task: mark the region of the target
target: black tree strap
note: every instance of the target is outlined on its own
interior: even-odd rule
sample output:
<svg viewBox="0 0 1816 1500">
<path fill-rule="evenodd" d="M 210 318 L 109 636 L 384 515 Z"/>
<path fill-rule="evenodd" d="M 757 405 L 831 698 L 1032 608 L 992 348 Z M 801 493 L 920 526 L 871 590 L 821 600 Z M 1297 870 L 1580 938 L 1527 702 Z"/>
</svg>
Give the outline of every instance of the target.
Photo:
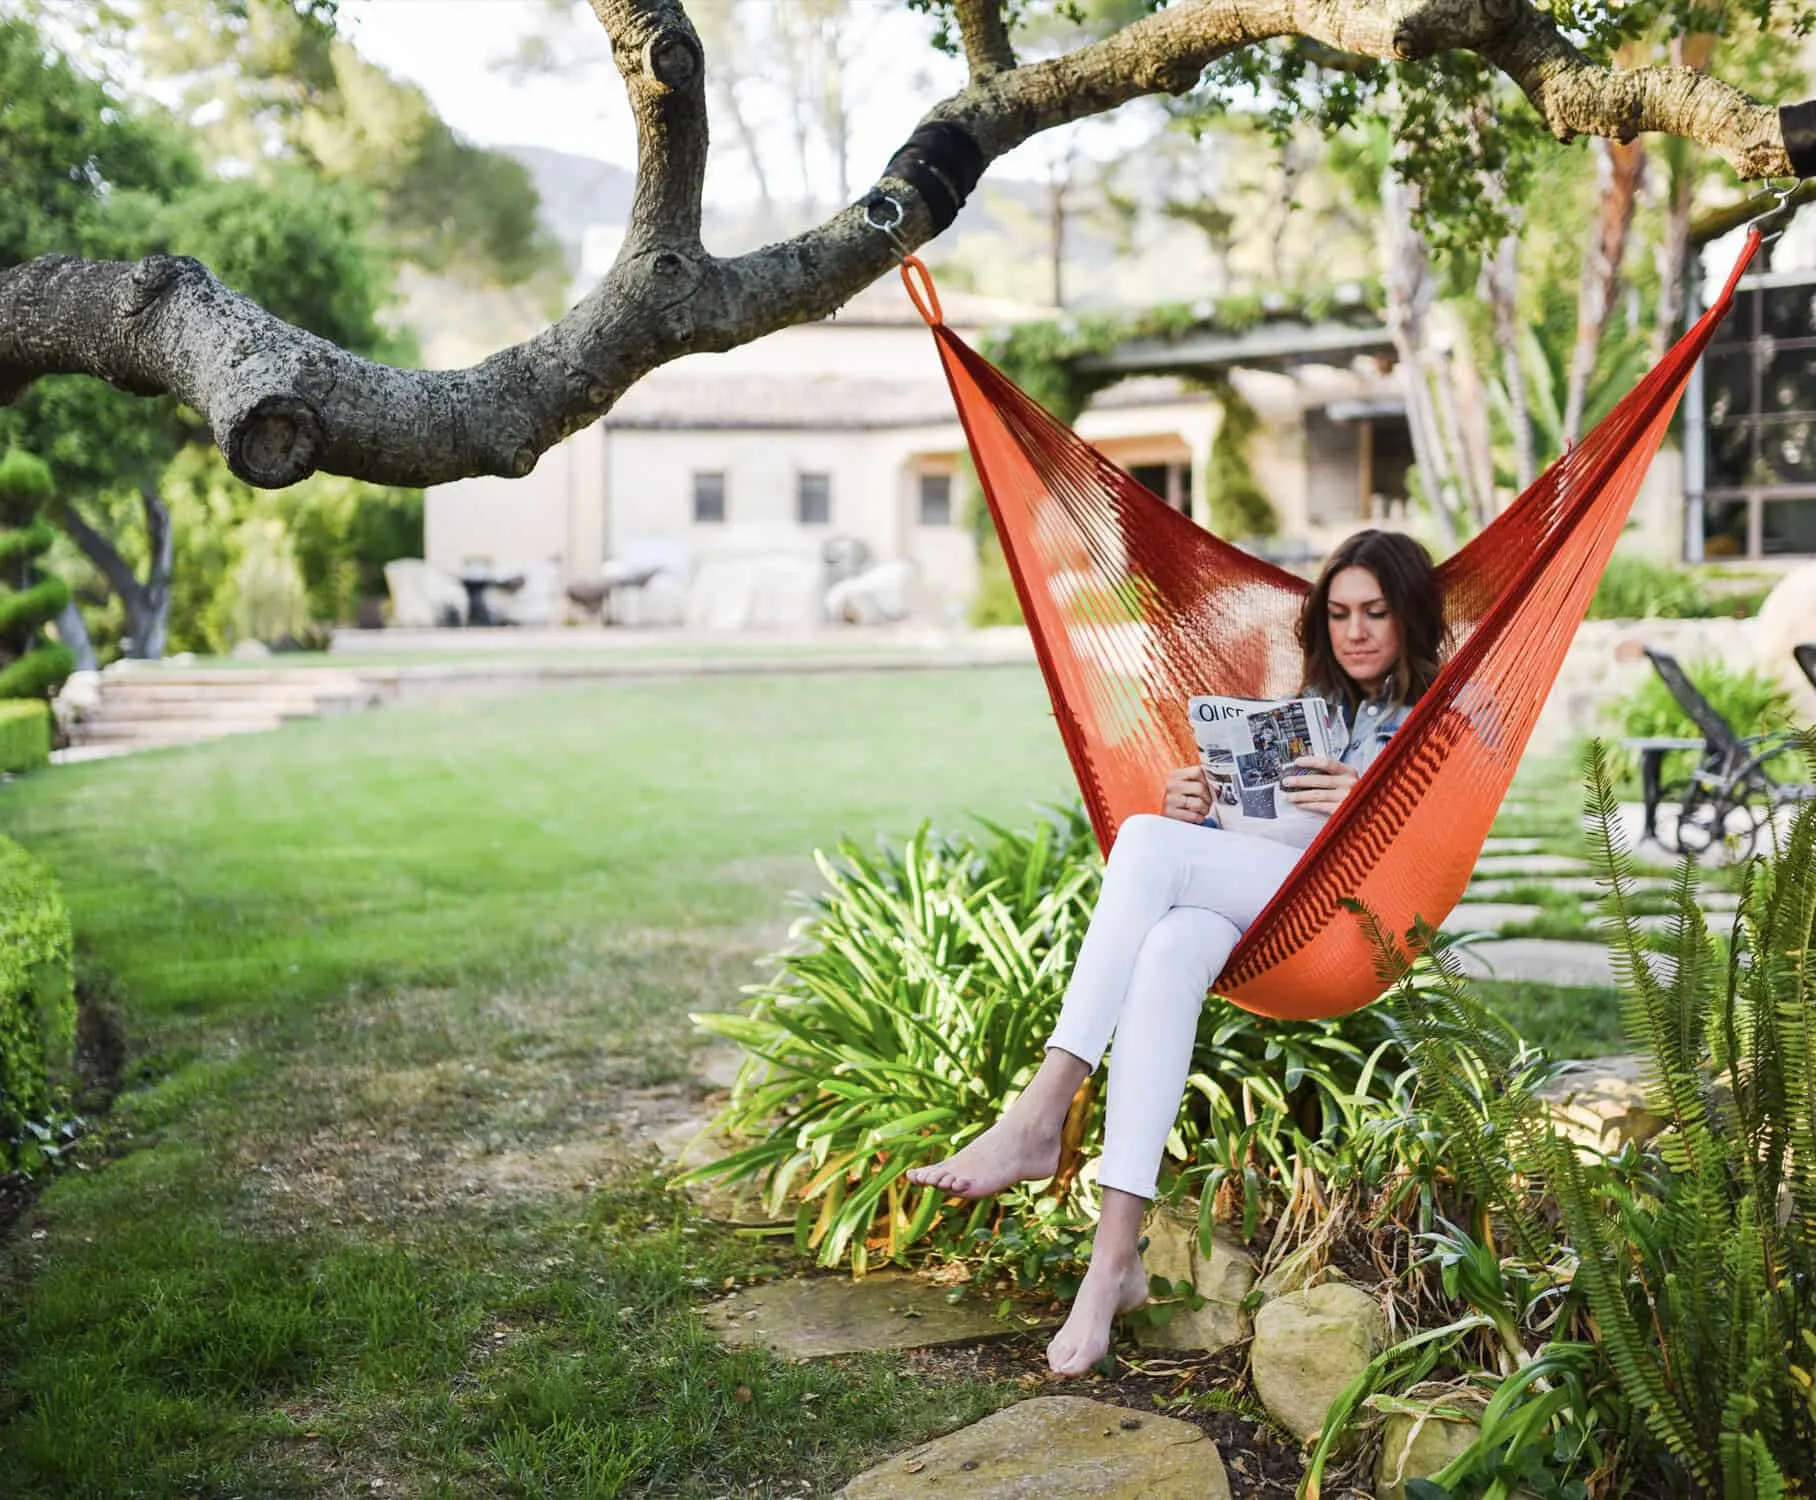
<svg viewBox="0 0 1816 1500">
<path fill-rule="evenodd" d="M 1793 173 L 1800 178 L 1816 177 L 1816 99 L 1797 104 L 1781 106 L 1779 112 L 1783 140 Z"/>
<path fill-rule="evenodd" d="M 985 164 L 983 151 L 971 133 L 962 126 L 945 120 L 921 124 L 888 163 L 882 176 L 904 179 L 922 196 L 932 217 L 936 234 L 949 227 L 981 177 Z"/>
</svg>

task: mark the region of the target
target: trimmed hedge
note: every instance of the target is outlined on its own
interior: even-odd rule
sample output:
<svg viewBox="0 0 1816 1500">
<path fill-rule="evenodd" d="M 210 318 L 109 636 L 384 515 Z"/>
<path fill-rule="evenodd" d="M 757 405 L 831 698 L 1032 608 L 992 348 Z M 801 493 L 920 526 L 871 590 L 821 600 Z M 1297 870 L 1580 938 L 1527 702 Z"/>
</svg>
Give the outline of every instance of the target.
<svg viewBox="0 0 1816 1500">
<path fill-rule="evenodd" d="M 47 764 L 51 749 L 52 723 L 50 706 L 41 700 L 0 700 L 0 773 L 27 771 Z"/>
<path fill-rule="evenodd" d="M 47 870 L 15 843 L 0 836 L 0 1165 L 14 1164 L 31 1122 L 44 1122 L 52 1111 L 55 1081 L 66 1074 L 73 1057 L 75 1022 L 70 921 L 60 891 Z"/>
</svg>

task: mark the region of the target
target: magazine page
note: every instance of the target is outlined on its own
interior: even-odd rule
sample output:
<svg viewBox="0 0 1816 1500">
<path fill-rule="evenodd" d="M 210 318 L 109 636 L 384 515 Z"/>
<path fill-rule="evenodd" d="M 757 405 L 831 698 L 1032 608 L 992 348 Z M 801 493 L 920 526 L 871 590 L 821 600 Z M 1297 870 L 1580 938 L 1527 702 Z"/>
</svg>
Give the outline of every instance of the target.
<svg viewBox="0 0 1816 1500">
<path fill-rule="evenodd" d="M 1206 695 L 1189 699 L 1188 714 L 1210 786 L 1214 813 L 1220 826 L 1301 845 L 1309 842 L 1324 822 L 1324 815 L 1300 809 L 1287 799 L 1283 782 L 1290 777 L 1295 759 L 1305 756 L 1335 756 L 1347 739 L 1341 731 L 1341 719 L 1321 697 L 1262 700 Z"/>
</svg>

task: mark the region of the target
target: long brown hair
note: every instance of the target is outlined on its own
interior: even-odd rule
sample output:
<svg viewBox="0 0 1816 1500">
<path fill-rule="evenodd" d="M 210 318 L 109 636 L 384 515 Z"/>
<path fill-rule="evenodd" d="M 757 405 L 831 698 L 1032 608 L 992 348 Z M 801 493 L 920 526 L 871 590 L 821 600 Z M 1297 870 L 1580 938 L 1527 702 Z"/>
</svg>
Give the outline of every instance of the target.
<svg viewBox="0 0 1816 1500">
<path fill-rule="evenodd" d="M 1421 542 L 1401 533 L 1368 528 L 1345 539 L 1327 560 L 1305 601 L 1298 628 L 1307 690 L 1333 697 L 1352 715 L 1363 696 L 1360 686 L 1337 664 L 1327 615 L 1329 595 L 1335 575 L 1352 566 L 1367 569 L 1379 582 L 1386 604 L 1399 625 L 1402 641 L 1400 656 L 1392 675 L 1392 696 L 1398 703 L 1415 704 L 1438 676 L 1445 631 L 1442 587 L 1433 560 Z"/>
</svg>

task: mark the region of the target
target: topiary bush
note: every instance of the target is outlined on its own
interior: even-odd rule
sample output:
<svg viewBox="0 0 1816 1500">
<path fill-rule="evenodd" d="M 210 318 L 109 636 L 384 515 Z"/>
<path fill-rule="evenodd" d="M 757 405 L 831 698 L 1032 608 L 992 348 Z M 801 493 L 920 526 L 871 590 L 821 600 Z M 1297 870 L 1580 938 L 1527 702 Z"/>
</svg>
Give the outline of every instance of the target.
<svg viewBox="0 0 1816 1500">
<path fill-rule="evenodd" d="M 48 704 L 35 700 L 0 700 L 0 774 L 23 772 L 36 769 L 48 763 L 52 736 L 52 720 Z"/>
<path fill-rule="evenodd" d="M 72 1061 L 75 1024 L 70 921 L 60 892 L 48 872 L 15 843 L 0 837 L 0 1166 L 28 1169 L 56 1151 L 52 1121 L 60 1084 Z"/>
<path fill-rule="evenodd" d="M 15 448 L 0 456 L 0 699 L 23 698 L 49 699 L 74 670 L 74 657 L 67 647 L 44 638 L 43 627 L 56 618 L 70 598 L 63 580 L 41 575 L 36 562 L 55 542 L 55 531 L 43 513 L 53 494 L 49 471 L 41 461 Z"/>
</svg>

